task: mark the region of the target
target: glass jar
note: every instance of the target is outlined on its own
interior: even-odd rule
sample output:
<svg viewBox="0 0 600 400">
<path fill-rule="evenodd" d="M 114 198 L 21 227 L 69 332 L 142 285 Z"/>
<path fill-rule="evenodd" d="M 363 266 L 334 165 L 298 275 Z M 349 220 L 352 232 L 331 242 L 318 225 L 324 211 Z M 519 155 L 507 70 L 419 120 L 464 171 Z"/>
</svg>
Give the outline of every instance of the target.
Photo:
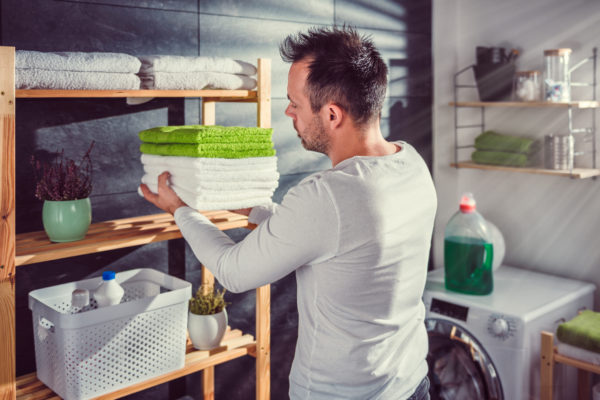
<svg viewBox="0 0 600 400">
<path fill-rule="evenodd" d="M 541 101 L 542 96 L 540 71 L 536 70 L 530 71 L 517 71 L 515 74 L 514 97 L 516 100 L 523 101 Z"/>
<path fill-rule="evenodd" d="M 570 102 L 570 83 L 569 60 L 572 50 L 568 48 L 563 48 L 559 49 L 544 50 L 544 59 L 545 69 L 544 84 L 545 100 L 552 102 Z"/>
</svg>

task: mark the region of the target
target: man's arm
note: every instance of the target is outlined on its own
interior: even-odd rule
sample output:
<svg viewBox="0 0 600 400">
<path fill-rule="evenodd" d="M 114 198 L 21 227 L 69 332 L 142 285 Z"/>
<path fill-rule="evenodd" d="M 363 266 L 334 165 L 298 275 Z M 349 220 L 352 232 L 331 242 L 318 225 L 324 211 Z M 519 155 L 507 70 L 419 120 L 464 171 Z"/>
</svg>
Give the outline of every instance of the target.
<svg viewBox="0 0 600 400">
<path fill-rule="evenodd" d="M 177 208 L 174 218 L 184 237 L 196 256 L 214 275 L 219 282 L 230 291 L 235 293 L 253 289 L 278 280 L 304 265 L 323 261 L 335 255 L 339 245 L 339 218 L 328 190 L 321 183 L 313 181 L 301 184 L 291 189 L 272 215 L 237 243 L 211 223 L 206 217 L 188 207 Z M 253 212 L 263 207 L 254 207 Z"/>
<path fill-rule="evenodd" d="M 336 208 L 327 190 L 320 183 L 312 182 L 303 184 L 291 189 L 286 195 L 281 205 L 276 206 L 274 213 L 241 241 L 237 244 L 202 214 L 187 206 L 168 185 L 168 171 L 159 176 L 159 185 L 158 194 L 154 194 L 142 186 L 142 191 L 146 199 L 166 212 L 173 213 L 176 222 L 184 237 L 196 256 L 215 276 L 218 281 L 231 292 L 242 292 L 276 281 L 303 265 L 324 260 L 334 255 L 338 245 L 339 224 Z M 264 207 L 254 207 L 253 212 Z"/>
</svg>

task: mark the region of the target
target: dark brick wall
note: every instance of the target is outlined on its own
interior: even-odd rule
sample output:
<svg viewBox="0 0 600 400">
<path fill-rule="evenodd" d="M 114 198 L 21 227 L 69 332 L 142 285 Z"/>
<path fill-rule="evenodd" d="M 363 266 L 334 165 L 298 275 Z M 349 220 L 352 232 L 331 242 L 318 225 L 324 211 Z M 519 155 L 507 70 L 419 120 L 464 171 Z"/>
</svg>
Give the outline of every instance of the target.
<svg viewBox="0 0 600 400">
<path fill-rule="evenodd" d="M 290 120 L 282 114 L 287 104 L 286 87 L 288 66 L 279 59 L 278 44 L 286 35 L 315 25 L 350 24 L 371 35 L 390 68 L 390 83 L 382 121 L 382 130 L 389 138 L 406 140 L 415 146 L 431 165 L 431 105 L 432 101 L 431 48 L 431 0 L 398 0 L 394 1 L 338 0 L 279 1 L 271 0 L 92 0 L 2 0 L 0 11 L 0 43 L 22 50 L 55 51 L 101 51 L 122 52 L 134 55 L 157 54 L 224 56 L 255 62 L 258 57 L 272 58 L 272 122 L 282 180 L 274 199 L 279 202 L 288 189 L 309 173 L 331 166 L 323 155 L 306 152 L 299 143 Z M 122 99 L 17 99 L 17 233 L 41 229 L 41 203 L 33 197 L 33 182 L 28 161 L 31 154 L 50 155 L 64 148 L 66 155 L 75 158 L 83 154 L 93 139 L 97 142 L 93 152 L 94 170 L 94 189 L 91 197 L 94 222 L 159 211 L 137 195 L 136 190 L 142 172 L 139 157 L 137 132 L 152 126 L 200 122 L 200 99 L 155 99 L 143 105 L 130 106 Z M 148 245 L 20 267 L 17 271 L 17 373 L 21 375 L 35 370 L 30 311 L 27 305 L 27 295 L 31 290 L 99 275 L 104 269 L 125 270 L 147 266 L 168 272 L 168 242 Z M 272 284 L 272 332 L 271 379 L 273 400 L 287 398 L 288 384 L 287 380 L 295 346 L 297 324 L 294 275 Z M 216 399 L 254 399 L 254 359 L 247 357 L 216 367 Z M 194 374 L 172 385 L 167 384 L 128 397 L 143 399 L 177 398 L 187 394 L 192 398 L 200 398 L 200 374 Z M 254 295 L 252 291 L 238 295 L 228 294 L 230 325 L 254 333 Z M 248 104 L 217 104 L 217 124 L 256 126 L 256 106 Z M 185 255 L 185 276 L 196 288 L 199 282 L 198 262 L 188 248 Z M 229 232 L 237 241 L 245 236 L 243 229 Z M 187 246 L 180 241 L 171 244 L 172 253 Z"/>
</svg>

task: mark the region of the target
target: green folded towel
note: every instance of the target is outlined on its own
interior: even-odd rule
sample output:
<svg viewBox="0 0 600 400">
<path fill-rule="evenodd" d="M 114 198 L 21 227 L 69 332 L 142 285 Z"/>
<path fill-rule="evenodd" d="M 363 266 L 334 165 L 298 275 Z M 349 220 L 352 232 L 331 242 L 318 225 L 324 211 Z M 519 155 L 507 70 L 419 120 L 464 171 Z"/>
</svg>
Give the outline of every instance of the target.
<svg viewBox="0 0 600 400">
<path fill-rule="evenodd" d="M 275 151 L 270 143 L 237 143 L 215 144 L 164 144 L 142 143 L 140 146 L 140 151 L 145 154 L 172 156 L 202 157 L 207 158 L 237 158 L 260 157 L 267 157 L 275 155 Z"/>
<path fill-rule="evenodd" d="M 562 342 L 573 346 L 600 353 L 600 313 L 589 310 L 584 310 L 571 320 L 559 325 L 557 329 L 557 338 Z"/>
<path fill-rule="evenodd" d="M 528 154 L 539 150 L 540 146 L 539 142 L 528 138 L 523 137 L 500 134 L 491 130 L 489 130 L 480 134 L 475 140 L 475 148 L 478 150 L 501 151 L 506 152 L 523 153 Z"/>
<path fill-rule="evenodd" d="M 142 142 L 153 143 L 255 143 L 271 143 L 272 128 L 244 127 L 232 127 L 201 125 L 188 125 L 186 126 L 169 126 L 157 127 L 141 131 L 138 135 Z"/>
<path fill-rule="evenodd" d="M 524 167 L 530 165 L 531 163 L 527 155 L 518 153 L 503 152 L 497 151 L 474 151 L 471 156 L 472 160 L 476 163 L 481 164 L 485 164 L 505 166 Z"/>
</svg>

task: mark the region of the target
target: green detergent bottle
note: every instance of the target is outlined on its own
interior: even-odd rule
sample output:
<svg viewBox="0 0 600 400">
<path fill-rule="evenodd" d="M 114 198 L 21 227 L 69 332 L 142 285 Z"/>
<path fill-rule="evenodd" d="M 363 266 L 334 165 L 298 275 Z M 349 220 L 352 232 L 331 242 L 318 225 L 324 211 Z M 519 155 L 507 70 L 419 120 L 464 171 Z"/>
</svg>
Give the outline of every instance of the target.
<svg viewBox="0 0 600 400">
<path fill-rule="evenodd" d="M 444 255 L 445 287 L 449 290 L 466 294 L 483 295 L 491 293 L 493 289 L 493 249 L 491 233 L 484 218 L 476 210 L 476 203 L 471 193 L 465 193 L 461 198 L 459 210 L 449 220 L 445 229 Z"/>
</svg>

